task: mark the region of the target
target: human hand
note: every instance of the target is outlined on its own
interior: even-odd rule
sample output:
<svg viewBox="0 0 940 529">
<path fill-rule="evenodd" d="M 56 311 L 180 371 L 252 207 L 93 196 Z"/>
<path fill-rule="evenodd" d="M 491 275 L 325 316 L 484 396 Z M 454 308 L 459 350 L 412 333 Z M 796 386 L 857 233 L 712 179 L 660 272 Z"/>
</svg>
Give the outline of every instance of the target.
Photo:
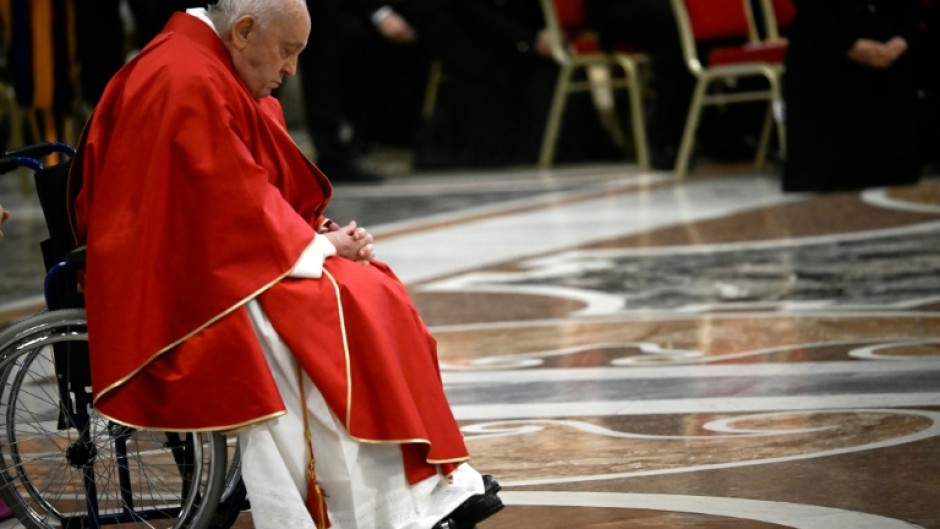
<svg viewBox="0 0 940 529">
<path fill-rule="evenodd" d="M 340 227 L 337 223 L 333 221 L 328 219 L 321 226 L 318 230 L 318 234 L 324 234 L 332 231 L 336 231 L 340 229 Z"/>
<path fill-rule="evenodd" d="M 374 259 L 373 244 L 374 240 L 372 235 L 367 232 L 364 228 L 358 227 L 355 221 L 351 221 L 350 223 L 335 230 L 324 233 L 324 234 L 336 248 L 338 256 L 343 257 L 366 264 Z"/>
<path fill-rule="evenodd" d="M 886 50 L 892 62 L 896 61 L 908 48 L 907 41 L 902 37 L 894 37 L 885 44 Z"/>
<path fill-rule="evenodd" d="M 881 69 L 890 67 L 893 62 L 894 58 L 889 50 L 888 45 L 874 40 L 861 38 L 855 41 L 848 53 L 849 58 L 859 64 L 873 68 Z"/>
<path fill-rule="evenodd" d="M 402 16 L 394 12 L 390 12 L 378 22 L 377 27 L 380 34 L 386 39 L 394 43 L 402 44 L 415 42 L 417 39 L 417 34 Z"/>
<path fill-rule="evenodd" d="M 551 33 L 548 28 L 542 28 L 536 36 L 535 45 L 535 49 L 537 53 L 545 57 L 552 58 L 553 56 L 553 46 Z"/>
<path fill-rule="evenodd" d="M 6 221 L 9 217 L 9 212 L 6 210 L 1 206 L 0 207 L 0 224 L 1 224 Z M 0 231 L 0 239 L 2 239 L 3 235 L 2 231 Z"/>
</svg>

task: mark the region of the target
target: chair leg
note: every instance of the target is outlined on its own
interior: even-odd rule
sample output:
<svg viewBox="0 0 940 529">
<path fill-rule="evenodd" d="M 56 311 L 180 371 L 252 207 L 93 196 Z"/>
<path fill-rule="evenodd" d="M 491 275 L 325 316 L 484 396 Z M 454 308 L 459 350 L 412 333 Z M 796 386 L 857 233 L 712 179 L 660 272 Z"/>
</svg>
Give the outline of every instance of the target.
<svg viewBox="0 0 940 529">
<path fill-rule="evenodd" d="M 774 101 L 773 105 L 781 107 L 779 112 L 774 111 L 774 117 L 776 125 L 776 130 L 778 141 L 780 155 L 781 159 L 785 159 L 787 150 L 785 115 L 785 108 L 783 108 L 784 102 L 779 98 Z"/>
<path fill-rule="evenodd" d="M 771 98 L 768 102 L 768 108 L 763 127 L 755 165 L 759 170 L 763 169 L 766 159 L 766 155 L 770 140 L 771 132 L 775 123 L 781 159 L 786 156 L 786 144 L 784 116 L 782 111 L 778 114 L 776 106 L 783 104 L 779 80 L 779 77 L 774 75 L 768 75 L 767 79 L 770 85 Z"/>
<path fill-rule="evenodd" d="M 705 92 L 709 83 L 706 79 L 698 78 L 689 109 L 688 115 L 674 169 L 675 178 L 678 180 L 683 180 L 688 172 L 688 168 L 694 144 L 694 140 L 704 101 Z"/>
<path fill-rule="evenodd" d="M 624 72 L 628 92 L 631 118 L 631 125 L 638 165 L 641 170 L 646 171 L 650 169 L 649 151 L 645 123 L 645 115 L 643 109 L 643 102 L 642 85 L 640 81 L 636 62 L 621 54 L 616 54 L 615 58 Z"/>
<path fill-rule="evenodd" d="M 442 65 L 440 60 L 434 60 L 430 64 L 427 82 L 425 90 L 425 95 L 422 107 L 422 117 L 426 119 L 430 118 L 435 108 L 440 85 L 443 79 Z"/>
<path fill-rule="evenodd" d="M 569 88 L 570 80 L 573 70 L 569 65 L 563 65 L 559 73 L 548 119 L 546 125 L 539 157 L 539 166 L 543 168 L 550 168 L 553 162 L 555 146 L 557 140 Z"/>
<path fill-rule="evenodd" d="M 760 171 L 764 169 L 766 162 L 766 157 L 773 127 L 774 116 L 773 115 L 773 101 L 769 101 L 767 110 L 761 134 L 755 159 L 755 168 Z"/>
</svg>

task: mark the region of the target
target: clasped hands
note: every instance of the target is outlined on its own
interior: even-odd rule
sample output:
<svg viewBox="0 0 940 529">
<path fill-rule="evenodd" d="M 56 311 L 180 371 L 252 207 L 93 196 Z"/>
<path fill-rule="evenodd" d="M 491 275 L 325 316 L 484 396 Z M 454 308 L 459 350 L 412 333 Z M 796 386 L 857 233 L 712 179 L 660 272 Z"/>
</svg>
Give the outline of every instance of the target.
<svg viewBox="0 0 940 529">
<path fill-rule="evenodd" d="M 320 229 L 319 233 L 325 236 L 336 247 L 337 255 L 365 264 L 371 262 L 375 256 L 373 251 L 374 245 L 374 238 L 366 229 L 359 227 L 354 220 L 343 226 L 339 226 L 336 222 L 330 221 Z"/>
<path fill-rule="evenodd" d="M 894 37 L 886 42 L 881 42 L 876 40 L 861 38 L 855 41 L 848 53 L 850 59 L 862 65 L 868 66 L 872 68 L 883 69 L 890 67 L 907 49 L 908 45 L 905 39 L 901 37 Z"/>
</svg>

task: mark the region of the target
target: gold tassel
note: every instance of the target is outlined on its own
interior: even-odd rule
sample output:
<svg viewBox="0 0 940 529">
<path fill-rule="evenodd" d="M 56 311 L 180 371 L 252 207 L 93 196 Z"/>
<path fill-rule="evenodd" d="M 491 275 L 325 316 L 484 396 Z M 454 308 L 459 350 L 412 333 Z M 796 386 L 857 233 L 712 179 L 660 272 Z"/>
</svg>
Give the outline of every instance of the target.
<svg viewBox="0 0 940 529">
<path fill-rule="evenodd" d="M 313 450 L 312 441 L 312 434 L 309 427 L 306 404 L 307 404 L 303 381 L 303 370 L 298 365 L 298 381 L 300 392 L 308 457 L 307 473 L 308 485 L 305 504 L 311 515 L 317 529 L 326 529 L 331 526 L 326 505 L 326 495 L 316 479 L 316 461 Z"/>
</svg>

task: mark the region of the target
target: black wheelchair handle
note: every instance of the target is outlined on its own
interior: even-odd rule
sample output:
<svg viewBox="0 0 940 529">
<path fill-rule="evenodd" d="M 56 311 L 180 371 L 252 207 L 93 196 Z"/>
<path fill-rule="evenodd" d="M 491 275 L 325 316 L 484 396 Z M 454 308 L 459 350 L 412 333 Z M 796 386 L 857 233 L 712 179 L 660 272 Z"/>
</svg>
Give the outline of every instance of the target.
<svg viewBox="0 0 940 529">
<path fill-rule="evenodd" d="M 4 153 L 4 158 L 21 157 L 39 159 L 56 152 L 63 153 L 71 155 L 74 154 L 74 150 L 66 144 L 58 142 L 43 142 L 18 148 Z"/>
<path fill-rule="evenodd" d="M 4 174 L 12 171 L 21 165 L 16 159 L 5 157 L 0 160 L 0 174 Z"/>
<path fill-rule="evenodd" d="M 19 148 L 6 152 L 0 160 L 0 174 L 4 174 L 10 172 L 19 167 L 25 166 L 35 170 L 39 170 L 43 168 L 41 159 L 53 153 L 62 153 L 71 156 L 75 154 L 75 149 L 65 143 L 57 142 L 43 142 Z"/>
<path fill-rule="evenodd" d="M 69 252 L 65 257 L 64 262 L 68 265 L 74 268 L 84 268 L 86 257 L 86 246 L 82 245 L 77 247 Z"/>
</svg>

